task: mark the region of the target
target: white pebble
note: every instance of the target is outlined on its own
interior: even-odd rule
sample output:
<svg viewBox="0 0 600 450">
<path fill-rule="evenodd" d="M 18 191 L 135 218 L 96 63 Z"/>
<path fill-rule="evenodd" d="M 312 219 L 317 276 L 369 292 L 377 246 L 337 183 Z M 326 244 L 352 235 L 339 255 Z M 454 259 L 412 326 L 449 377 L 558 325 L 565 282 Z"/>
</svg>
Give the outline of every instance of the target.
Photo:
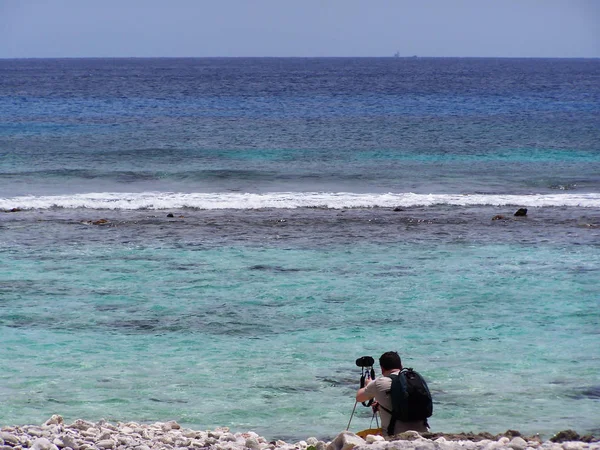
<svg viewBox="0 0 600 450">
<path fill-rule="evenodd" d="M 577 442 L 570 441 L 562 443 L 562 448 L 565 450 L 580 450 L 584 448 L 582 443 L 581 442 Z"/>
<path fill-rule="evenodd" d="M 110 449 L 114 448 L 115 445 L 115 441 L 111 439 L 102 439 L 104 440 L 99 440 L 96 444 L 96 446 L 100 449 Z"/>
<path fill-rule="evenodd" d="M 49 419 L 43 424 L 46 425 L 50 425 L 63 424 L 64 421 L 62 416 L 58 415 L 52 415 L 50 419 Z"/>
<path fill-rule="evenodd" d="M 385 441 L 384 437 L 379 435 L 367 435 L 365 439 L 366 443 L 368 444 L 372 444 L 376 442 L 378 442 Z"/>
<path fill-rule="evenodd" d="M 518 437 L 514 437 L 508 444 L 508 448 L 509 447 L 515 450 L 524 450 L 528 445 L 526 441 L 522 438 L 517 436 Z"/>
<path fill-rule="evenodd" d="M 49 450 L 51 449 L 53 445 L 48 439 L 40 437 L 34 441 L 32 446 L 32 450 Z"/>
<path fill-rule="evenodd" d="M 19 444 L 19 439 L 15 436 L 7 432 L 1 432 L 0 434 L 0 438 L 6 443 L 10 445 L 14 446 Z"/>
<path fill-rule="evenodd" d="M 260 450 L 261 447 L 258 441 L 255 437 L 250 437 L 245 440 L 245 446 L 250 449 L 255 450 Z"/>
</svg>

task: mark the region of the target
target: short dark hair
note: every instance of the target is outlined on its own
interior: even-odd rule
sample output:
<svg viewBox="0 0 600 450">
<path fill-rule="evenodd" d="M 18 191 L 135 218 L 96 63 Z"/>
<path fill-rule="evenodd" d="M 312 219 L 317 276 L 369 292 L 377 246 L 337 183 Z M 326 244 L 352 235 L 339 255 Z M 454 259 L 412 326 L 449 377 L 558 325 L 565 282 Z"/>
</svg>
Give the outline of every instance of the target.
<svg viewBox="0 0 600 450">
<path fill-rule="evenodd" d="M 379 359 L 379 363 L 382 370 L 402 369 L 401 359 L 398 353 L 394 351 L 389 351 L 381 355 Z"/>
</svg>

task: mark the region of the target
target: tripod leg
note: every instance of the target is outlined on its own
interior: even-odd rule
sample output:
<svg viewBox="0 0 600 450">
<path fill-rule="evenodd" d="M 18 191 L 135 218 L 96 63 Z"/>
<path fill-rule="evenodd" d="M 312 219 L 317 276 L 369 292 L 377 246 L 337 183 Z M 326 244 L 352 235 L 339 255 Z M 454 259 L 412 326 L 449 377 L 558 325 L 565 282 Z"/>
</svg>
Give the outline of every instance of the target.
<svg viewBox="0 0 600 450">
<path fill-rule="evenodd" d="M 350 424 L 354 414 L 358 401 L 356 401 L 354 405 L 354 408 L 353 408 L 351 416 L 347 426 L 346 431 L 348 431 L 350 426 Z"/>
</svg>

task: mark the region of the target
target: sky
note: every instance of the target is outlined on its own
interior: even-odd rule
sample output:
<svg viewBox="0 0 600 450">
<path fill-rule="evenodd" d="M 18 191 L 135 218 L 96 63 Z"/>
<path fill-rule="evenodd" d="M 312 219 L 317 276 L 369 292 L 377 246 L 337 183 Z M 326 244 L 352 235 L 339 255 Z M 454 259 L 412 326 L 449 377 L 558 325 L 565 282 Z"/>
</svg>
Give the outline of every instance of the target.
<svg viewBox="0 0 600 450">
<path fill-rule="evenodd" d="M 135 0 L 0 0 L 0 58 L 63 57 L 261 57 L 393 56 L 397 52 L 403 56 L 458 57 L 600 57 L 600 0 Z"/>
</svg>

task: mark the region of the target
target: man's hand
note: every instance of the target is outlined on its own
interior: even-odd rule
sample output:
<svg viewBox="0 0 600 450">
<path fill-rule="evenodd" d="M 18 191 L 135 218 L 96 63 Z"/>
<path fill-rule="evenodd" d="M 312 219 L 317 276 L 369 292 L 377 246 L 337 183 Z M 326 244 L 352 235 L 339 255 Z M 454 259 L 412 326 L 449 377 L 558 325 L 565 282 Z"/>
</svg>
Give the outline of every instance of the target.
<svg viewBox="0 0 600 450">
<path fill-rule="evenodd" d="M 373 397 L 369 397 L 365 392 L 365 390 L 369 383 L 371 383 L 373 380 L 367 375 L 364 380 L 364 386 L 358 390 L 356 397 L 357 402 L 362 402 L 370 400 Z"/>
<path fill-rule="evenodd" d="M 376 401 L 374 401 L 371 406 L 374 414 L 378 412 L 379 410 L 379 403 Z"/>
</svg>

